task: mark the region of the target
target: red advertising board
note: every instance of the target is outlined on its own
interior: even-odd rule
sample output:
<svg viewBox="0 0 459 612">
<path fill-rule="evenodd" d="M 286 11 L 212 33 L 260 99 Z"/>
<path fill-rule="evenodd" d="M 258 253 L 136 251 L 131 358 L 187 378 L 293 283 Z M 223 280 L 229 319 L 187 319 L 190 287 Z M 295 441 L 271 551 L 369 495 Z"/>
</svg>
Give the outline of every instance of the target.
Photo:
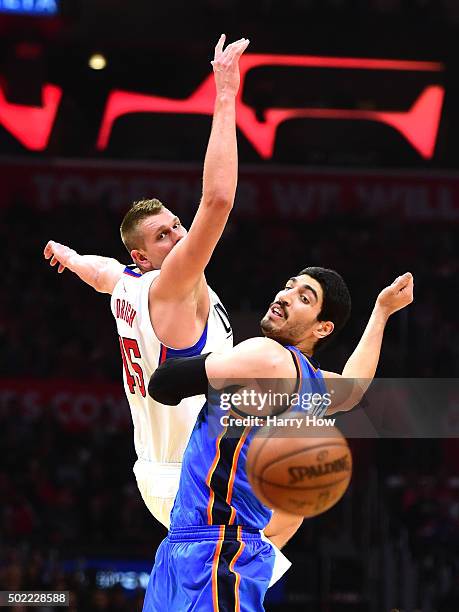
<svg viewBox="0 0 459 612">
<path fill-rule="evenodd" d="M 122 430 L 130 427 L 131 418 L 129 408 L 122 385 L 106 383 L 86 384 L 73 381 L 57 380 L 15 380 L 0 380 L 0 414 L 5 416 L 20 415 L 23 420 L 32 423 L 47 414 L 64 429 L 70 431 L 83 431 L 89 428 L 102 427 L 105 432 Z"/>
<path fill-rule="evenodd" d="M 393 215 L 402 220 L 415 221 L 455 221 L 459 219 L 459 176 L 454 174 L 402 172 L 348 171 L 253 166 L 241 168 L 234 215 L 248 217 L 256 217 L 268 215 L 272 218 L 306 220 L 337 214 L 355 213 L 364 216 Z M 0 159 L 0 202 L 5 206 L 26 202 L 44 211 L 52 210 L 66 202 L 87 207 L 104 205 L 121 214 L 133 200 L 145 197 L 157 197 L 179 214 L 196 208 L 202 190 L 202 165 L 120 163 L 116 162 L 55 161 L 41 162 L 11 162 Z"/>
</svg>

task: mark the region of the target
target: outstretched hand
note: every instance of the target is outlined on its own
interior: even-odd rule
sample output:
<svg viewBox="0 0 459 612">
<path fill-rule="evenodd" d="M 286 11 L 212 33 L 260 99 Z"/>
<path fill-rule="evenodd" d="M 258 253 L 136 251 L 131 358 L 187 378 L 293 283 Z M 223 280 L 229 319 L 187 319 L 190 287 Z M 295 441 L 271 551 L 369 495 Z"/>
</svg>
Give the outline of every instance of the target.
<svg viewBox="0 0 459 612">
<path fill-rule="evenodd" d="M 50 265 L 54 266 L 59 263 L 58 269 L 58 273 L 62 273 L 65 269 L 71 256 L 75 255 L 76 253 L 74 250 L 69 248 L 69 247 L 53 241 L 49 241 L 46 245 L 44 251 L 44 256 L 46 260 L 51 258 Z"/>
<path fill-rule="evenodd" d="M 401 276 L 397 277 L 392 284 L 381 291 L 376 301 L 377 306 L 384 310 L 388 316 L 405 307 L 413 302 L 414 279 L 411 273 L 407 272 Z"/>
<path fill-rule="evenodd" d="M 243 38 L 230 44 L 223 51 L 226 35 L 222 34 L 215 48 L 214 58 L 211 63 L 213 67 L 216 87 L 217 91 L 217 95 L 224 94 L 236 95 L 239 89 L 240 82 L 239 59 L 249 44 L 250 40 Z"/>
</svg>

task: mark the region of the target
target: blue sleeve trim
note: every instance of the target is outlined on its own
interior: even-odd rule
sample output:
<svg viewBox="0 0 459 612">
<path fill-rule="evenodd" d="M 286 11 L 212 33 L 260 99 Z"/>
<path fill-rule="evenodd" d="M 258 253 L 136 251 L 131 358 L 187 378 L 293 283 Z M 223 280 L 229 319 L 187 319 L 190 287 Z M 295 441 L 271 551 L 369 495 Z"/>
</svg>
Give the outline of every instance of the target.
<svg viewBox="0 0 459 612">
<path fill-rule="evenodd" d="M 294 346 L 289 345 L 286 348 L 293 352 L 298 356 L 302 373 L 301 382 L 301 386 L 298 392 L 301 396 L 305 395 L 318 393 L 324 395 L 327 391 L 327 387 L 321 370 L 318 363 L 310 357 L 305 355 Z M 318 417 L 322 416 L 327 412 L 328 405 L 323 402 L 311 409 L 309 413 Z"/>
<path fill-rule="evenodd" d="M 125 267 L 123 273 L 133 277 L 141 277 L 141 274 L 136 272 L 128 267 Z"/>
<path fill-rule="evenodd" d="M 201 336 L 197 342 L 192 346 L 187 348 L 181 349 L 175 349 L 167 347 L 161 344 L 160 357 L 160 363 L 168 359 L 172 358 L 187 357 L 191 357 L 196 356 L 201 354 L 207 340 L 207 335 L 208 325 L 206 322 L 206 325 Z"/>
</svg>

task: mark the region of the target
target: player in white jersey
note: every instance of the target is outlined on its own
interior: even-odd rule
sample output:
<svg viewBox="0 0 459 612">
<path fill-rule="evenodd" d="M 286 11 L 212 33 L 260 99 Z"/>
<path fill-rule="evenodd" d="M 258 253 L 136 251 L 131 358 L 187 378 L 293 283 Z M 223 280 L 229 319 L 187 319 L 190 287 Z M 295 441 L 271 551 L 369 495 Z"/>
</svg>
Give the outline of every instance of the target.
<svg viewBox="0 0 459 612">
<path fill-rule="evenodd" d="M 216 89 L 216 98 L 212 128 L 204 164 L 202 199 L 188 234 L 176 216 L 155 199 L 135 203 L 125 216 L 121 228 L 122 238 L 139 272 L 123 267 L 117 260 L 98 256 L 80 255 L 64 245 L 51 241 L 45 246 L 44 255 L 62 273 L 66 267 L 99 292 L 112 294 L 111 307 L 117 323 L 124 365 L 124 380 L 135 429 L 135 445 L 138 456 L 134 469 L 140 492 L 151 513 L 165 526 L 169 526 L 171 510 L 178 487 L 182 457 L 197 416 L 203 404 L 203 398 L 186 399 L 186 409 L 165 407 L 153 401 L 145 391 L 149 378 L 165 354 L 191 355 L 211 351 L 221 351 L 232 344 L 232 334 L 226 312 L 213 291 L 207 286 L 204 271 L 224 228 L 234 202 L 237 180 L 237 155 L 235 102 L 240 83 L 239 59 L 250 41 L 242 39 L 223 49 L 225 38 L 223 34 L 216 45 L 213 65 Z M 297 519 L 275 512 L 265 535 L 285 543 L 297 528 Z M 276 566 L 274 571 L 277 579 L 291 565 L 276 548 Z"/>
<path fill-rule="evenodd" d="M 244 38 L 224 47 L 225 35 L 217 43 L 213 62 L 216 96 L 212 127 L 204 163 L 202 199 L 188 234 L 175 215 L 155 199 L 136 202 L 127 213 L 121 225 L 121 236 L 138 271 L 133 271 L 111 258 L 78 254 L 67 246 L 51 241 L 45 247 L 44 256 L 62 272 L 66 267 L 99 292 L 112 294 L 111 307 L 116 320 L 124 366 L 124 383 L 134 422 L 135 446 L 138 457 L 134 470 L 143 499 L 153 515 L 168 528 L 171 508 L 177 491 L 182 457 L 198 413 L 204 402 L 204 398 L 192 398 L 179 408 L 165 407 L 154 402 L 146 391 L 150 376 L 166 354 L 191 355 L 206 351 L 220 351 L 232 345 L 232 333 L 225 310 L 206 282 L 204 271 L 223 231 L 234 202 L 237 180 L 237 153 L 235 103 L 240 83 L 239 59 L 250 42 Z"/>
<path fill-rule="evenodd" d="M 204 395 L 188 398 L 175 407 L 165 407 L 151 399 L 146 390 L 150 377 L 159 365 L 168 358 L 197 355 L 214 350 L 221 352 L 232 347 L 232 331 L 226 311 L 214 291 L 208 287 L 210 308 L 207 321 L 200 337 L 194 345 L 183 349 L 172 349 L 161 342 L 156 335 L 150 318 L 149 299 L 150 287 L 159 274 L 159 270 L 139 274 L 127 267 L 114 289 L 111 300 L 111 309 L 116 321 L 124 367 L 124 387 L 129 401 L 134 427 L 135 448 L 138 458 L 134 469 L 139 489 L 148 508 L 164 525 L 168 526 L 171 506 L 177 490 L 182 457 L 197 416 L 205 401 Z"/>
</svg>

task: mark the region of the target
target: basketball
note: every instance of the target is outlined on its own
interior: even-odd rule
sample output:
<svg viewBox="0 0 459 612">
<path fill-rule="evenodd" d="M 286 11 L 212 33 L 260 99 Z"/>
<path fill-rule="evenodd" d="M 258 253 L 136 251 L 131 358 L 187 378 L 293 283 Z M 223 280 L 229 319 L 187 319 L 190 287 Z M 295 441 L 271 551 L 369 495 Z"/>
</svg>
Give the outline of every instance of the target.
<svg viewBox="0 0 459 612">
<path fill-rule="evenodd" d="M 300 438 L 297 431 L 292 431 L 291 437 L 287 437 L 290 432 L 274 430 L 268 434 L 258 435 L 252 440 L 247 455 L 246 468 L 247 476 L 255 494 L 262 503 L 269 507 L 307 518 L 311 518 L 328 510 L 338 502 L 347 490 L 352 474 L 352 456 L 348 445 L 342 434 L 334 427 L 327 427 L 325 433 L 323 428 L 304 429 Z"/>
</svg>

